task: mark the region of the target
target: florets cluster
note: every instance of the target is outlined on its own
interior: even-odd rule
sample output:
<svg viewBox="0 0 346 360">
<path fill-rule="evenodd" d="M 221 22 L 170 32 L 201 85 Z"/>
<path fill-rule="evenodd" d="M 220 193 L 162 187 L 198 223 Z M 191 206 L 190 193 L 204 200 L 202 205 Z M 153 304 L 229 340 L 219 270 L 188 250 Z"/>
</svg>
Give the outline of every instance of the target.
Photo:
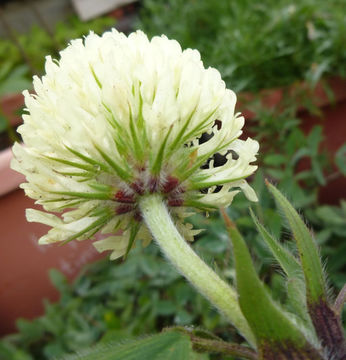
<svg viewBox="0 0 346 360">
<path fill-rule="evenodd" d="M 31 209 L 27 211 L 27 219 L 49 225 L 53 228 L 40 239 L 40 243 L 86 239 L 102 233 L 94 244 L 98 250 L 113 250 L 111 258 L 119 257 L 127 252 L 138 237 L 146 243 L 152 238 L 142 220 L 138 204 L 140 197 L 153 193 L 161 194 L 183 235 L 190 241 L 198 231 L 184 221 L 188 207 L 208 211 L 230 204 L 235 194 L 241 189 L 250 200 L 256 200 L 256 195 L 244 179 L 255 171 L 256 166 L 251 164 L 256 158 L 258 143 L 251 139 L 239 140 L 245 119 L 234 111 L 236 100 L 235 94 L 226 88 L 217 70 L 203 67 L 198 51 L 189 49 L 183 51 L 178 43 L 163 36 L 149 40 L 145 34 L 139 31 L 126 36 L 113 30 L 100 37 L 92 33 L 84 39 L 74 40 L 62 53 L 59 61 L 46 57 L 46 76 L 34 78 L 35 95 L 24 92 L 27 112 L 20 130 L 25 146 L 15 144 L 13 168 L 26 175 L 27 183 L 21 184 L 27 194 L 43 206 L 45 212 Z M 223 164 L 218 167 L 213 156 L 217 153 L 224 156 Z M 48 212 L 62 212 L 61 218 Z M 202 141 L 206 133 L 209 141 Z"/>
</svg>

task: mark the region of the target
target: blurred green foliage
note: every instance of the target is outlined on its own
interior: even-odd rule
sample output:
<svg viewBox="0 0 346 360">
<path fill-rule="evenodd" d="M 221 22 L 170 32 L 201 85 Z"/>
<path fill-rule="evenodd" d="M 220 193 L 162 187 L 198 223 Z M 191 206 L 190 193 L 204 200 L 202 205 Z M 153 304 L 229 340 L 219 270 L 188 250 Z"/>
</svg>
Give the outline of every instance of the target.
<svg viewBox="0 0 346 360">
<path fill-rule="evenodd" d="M 64 276 L 55 270 L 50 273 L 51 279 L 61 294 L 61 300 L 55 304 L 46 303 L 45 315 L 33 321 L 19 320 L 18 325 L 20 333 L 9 337 L 0 343 L 0 359 L 48 359 L 61 356 L 65 353 L 82 349 L 101 339 L 105 341 L 127 339 L 146 333 L 152 333 L 166 326 L 173 325 L 188 325 L 194 323 L 203 324 L 206 328 L 213 329 L 218 333 L 226 332 L 229 326 L 211 309 L 209 303 L 200 297 L 180 275 L 162 258 L 158 256 L 158 249 L 153 245 L 143 250 L 138 247 L 131 253 L 125 262 L 111 262 L 107 259 L 88 267 L 72 285 L 68 284 Z M 211 258 L 217 253 L 220 262 L 223 262 L 223 252 L 230 247 L 228 241 L 225 237 L 221 242 L 217 241 L 216 249 L 209 248 L 203 249 L 203 254 Z M 17 353 L 26 353 L 25 357 L 18 357 Z"/>
<path fill-rule="evenodd" d="M 167 326 L 178 325 L 200 326 L 211 331 L 225 340 L 240 341 L 236 332 L 172 267 L 160 254 L 154 243 L 144 249 L 138 246 L 132 251 L 126 261 L 109 262 L 108 258 L 86 267 L 73 283 L 69 284 L 64 276 L 56 270 L 51 270 L 50 275 L 52 281 L 60 293 L 60 301 L 54 304 L 45 303 L 45 315 L 32 321 L 21 319 L 17 321 L 18 333 L 6 337 L 0 343 L 0 358 L 11 360 L 34 360 L 59 358 L 65 354 L 86 348 L 97 342 L 104 343 L 137 337 L 143 334 L 156 332 Z M 342 202 L 341 208 L 326 205 L 313 207 L 309 206 L 305 213 L 306 217 L 314 227 L 314 234 L 319 244 L 323 244 L 321 250 L 323 259 L 328 258 L 326 269 L 333 287 L 332 293 L 342 286 L 346 279 L 343 269 L 344 264 L 345 244 L 341 241 L 346 235 L 346 202 Z M 258 273 L 275 299 L 284 303 L 287 299 L 284 275 L 273 266 L 274 259 L 258 233 L 249 215 L 248 202 L 243 195 L 238 195 L 229 210 L 229 214 L 235 219 L 251 250 Z M 206 229 L 197 237 L 193 246 L 196 252 L 227 281 L 233 283 L 235 275 L 232 262 L 231 246 L 223 222 L 217 213 L 212 213 L 208 219 L 202 214 L 195 214 L 191 220 L 196 227 Z M 253 185 L 260 197 L 260 203 L 253 205 L 254 212 L 273 234 L 289 247 L 292 243 L 286 225 L 281 219 L 263 182 L 263 170 L 259 170 L 254 179 Z M 294 202 L 301 202 L 301 197 L 308 196 L 305 192 L 291 197 Z M 210 359 L 222 359 L 215 356 Z"/>
<path fill-rule="evenodd" d="M 142 0 L 143 5 L 138 26 L 151 36 L 164 34 L 180 42 L 182 48 L 197 48 L 201 53 L 205 66 L 217 67 L 228 87 L 236 91 L 255 91 L 266 88 L 289 85 L 295 81 L 305 79 L 314 84 L 323 76 L 334 74 L 346 76 L 344 64 L 346 59 L 345 43 L 346 39 L 346 21 L 344 15 L 344 0 L 305 0 L 301 1 L 283 0 L 264 0 L 260 2 L 251 0 L 221 0 L 217 1 L 201 0 Z"/>
<path fill-rule="evenodd" d="M 42 75 L 44 71 L 45 56 L 51 55 L 54 58 L 58 58 L 60 50 L 66 47 L 69 41 L 87 34 L 91 31 L 97 33 L 101 33 L 115 23 L 114 18 L 108 17 L 104 17 L 86 22 L 81 22 L 75 15 L 64 21 L 56 23 L 53 34 L 45 29 L 35 24 L 28 33 L 15 35 L 18 43 L 17 45 L 10 39 L 0 38 L 0 97 L 11 94 L 20 93 L 25 89 L 30 89 L 32 86 L 32 75 Z M 18 141 L 18 136 L 3 113 L 0 104 L 0 133 L 6 131 L 10 140 L 14 141 Z M 0 150 L 2 146 L 0 143 Z"/>
<path fill-rule="evenodd" d="M 164 34 L 179 41 L 183 47 L 199 48 L 205 65 L 219 69 L 228 86 L 236 91 L 245 90 L 256 91 L 260 89 L 287 85 L 303 79 L 313 85 L 323 76 L 334 74 L 344 76 L 346 23 L 341 0 L 304 0 L 300 1 L 266 0 L 259 2 L 247 0 L 226 1 L 190 0 L 144 0 L 138 26 L 151 35 Z M 156 332 L 167 326 L 192 324 L 206 328 L 226 340 L 239 341 L 238 334 L 210 306 L 161 256 L 154 244 L 145 249 L 136 247 L 125 262 L 109 262 L 108 259 L 87 267 L 73 284 L 68 284 L 64 276 L 54 270 L 50 271 L 52 280 L 61 293 L 61 300 L 55 304 L 46 303 L 45 315 L 33 321 L 18 320 L 18 333 L 7 337 L 0 342 L 0 357 L 7 360 L 50 359 L 81 349 L 100 341 L 127 339 L 146 333 Z M 279 109 L 265 109 L 256 99 L 248 105 L 256 114 L 256 118 L 246 127 L 260 142 L 259 169 L 251 182 L 259 197 L 259 204 L 251 204 L 255 214 L 270 231 L 286 245 L 290 247 L 290 237 L 286 224 L 282 221 L 264 184 L 264 177 L 278 183 L 278 187 L 300 211 L 310 225 L 319 244 L 331 285 L 331 294 L 335 294 L 346 281 L 345 267 L 346 201 L 332 206 L 319 204 L 318 195 L 320 187 L 328 184 L 330 176 L 345 175 L 345 144 L 335 155 L 336 170 L 331 167 L 332 157 L 320 148 L 323 138 L 322 127 L 316 126 L 307 136 L 300 128 L 297 97 L 285 97 Z M 250 247 L 257 270 L 276 300 L 286 302 L 285 282 L 282 275 L 273 264 L 273 258 L 257 231 L 248 212 L 249 203 L 240 193 L 228 210 Z M 233 282 L 234 274 L 230 244 L 222 221 L 216 212 L 207 218 L 202 214 L 194 215 L 191 221 L 196 227 L 207 229 L 197 237 L 193 247 L 225 280 Z M 43 48 L 35 66 L 42 68 L 43 55 L 56 51 L 51 48 L 49 52 Z M 318 109 L 309 103 L 309 97 L 300 94 L 299 99 L 305 98 L 305 105 L 314 113 Z M 59 43 L 66 43 L 68 37 L 61 33 L 55 37 Z M 301 168 L 302 160 L 312 165 Z"/>
<path fill-rule="evenodd" d="M 29 80 L 33 74 L 30 71 L 38 75 L 43 74 L 44 70 L 45 57 L 50 55 L 54 58 L 58 58 L 59 51 L 66 47 L 70 40 L 81 37 L 92 31 L 96 33 L 100 33 L 115 24 L 115 18 L 103 17 L 83 23 L 77 16 L 72 16 L 64 21 L 58 22 L 55 27 L 52 33 L 37 25 L 33 26 L 28 33 L 15 35 L 17 40 L 26 56 L 24 60 L 19 47 L 10 39 L 0 38 L 0 62 L 3 68 L 11 70 L 25 63 L 28 67 L 26 74 Z M 29 60 L 28 64 L 25 60 Z"/>
</svg>

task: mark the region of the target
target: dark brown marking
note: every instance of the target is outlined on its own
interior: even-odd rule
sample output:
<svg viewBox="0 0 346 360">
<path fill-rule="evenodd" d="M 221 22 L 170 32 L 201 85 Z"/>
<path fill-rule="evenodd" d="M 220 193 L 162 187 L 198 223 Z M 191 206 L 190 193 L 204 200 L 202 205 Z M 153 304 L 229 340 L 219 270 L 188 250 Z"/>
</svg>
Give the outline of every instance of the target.
<svg viewBox="0 0 346 360">
<path fill-rule="evenodd" d="M 118 215 L 127 213 L 133 210 L 135 208 L 132 205 L 128 204 L 124 204 L 119 206 L 116 208 L 116 214 Z"/>
<path fill-rule="evenodd" d="M 137 181 L 133 182 L 130 186 L 137 194 L 142 195 L 144 194 L 145 190 L 144 191 L 144 186 L 143 181 L 139 180 L 135 180 Z"/>
<path fill-rule="evenodd" d="M 174 189 L 179 185 L 179 181 L 176 177 L 170 176 L 168 176 L 166 181 L 163 185 L 162 187 L 162 191 L 163 193 L 167 193 L 171 192 Z"/>
<path fill-rule="evenodd" d="M 117 202 L 124 203 L 135 203 L 135 198 L 133 194 L 126 194 L 124 191 L 120 190 L 115 194 L 114 198 Z"/>
<path fill-rule="evenodd" d="M 184 202 L 185 201 L 181 198 L 169 198 L 167 202 L 169 206 L 175 207 L 182 206 Z"/>
</svg>

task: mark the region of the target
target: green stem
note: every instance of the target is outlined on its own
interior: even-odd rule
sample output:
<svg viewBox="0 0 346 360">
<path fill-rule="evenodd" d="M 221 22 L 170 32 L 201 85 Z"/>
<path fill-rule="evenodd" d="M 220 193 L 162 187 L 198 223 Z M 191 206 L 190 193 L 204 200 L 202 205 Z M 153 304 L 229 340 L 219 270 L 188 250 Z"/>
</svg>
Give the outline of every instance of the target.
<svg viewBox="0 0 346 360">
<path fill-rule="evenodd" d="M 170 331 L 175 332 L 180 332 L 189 336 L 193 346 L 193 349 L 199 352 L 215 353 L 219 353 L 232 356 L 238 357 L 242 359 L 255 360 L 259 360 L 257 352 L 252 349 L 248 347 L 232 343 L 226 342 L 222 340 L 215 335 L 205 330 L 197 328 L 192 328 L 181 326 L 174 326 L 167 328 L 163 329 L 163 332 L 168 332 Z M 201 334 L 198 336 L 197 334 Z"/>
<path fill-rule="evenodd" d="M 222 341 L 200 338 L 201 337 L 190 336 L 194 349 L 197 350 L 206 352 L 211 353 L 221 353 L 227 355 L 239 357 L 243 359 L 256 360 L 258 359 L 257 353 L 251 349 L 237 344 L 233 344 Z"/>
<path fill-rule="evenodd" d="M 140 208 L 144 219 L 159 246 L 164 254 L 184 277 L 205 297 L 232 323 L 250 344 L 255 347 L 255 340 L 246 320 L 241 311 L 239 306 L 236 291 L 229 285 L 225 282 L 210 268 L 200 259 L 179 233 L 175 226 L 161 197 L 154 193 L 153 195 L 143 196 L 140 201 Z"/>
</svg>

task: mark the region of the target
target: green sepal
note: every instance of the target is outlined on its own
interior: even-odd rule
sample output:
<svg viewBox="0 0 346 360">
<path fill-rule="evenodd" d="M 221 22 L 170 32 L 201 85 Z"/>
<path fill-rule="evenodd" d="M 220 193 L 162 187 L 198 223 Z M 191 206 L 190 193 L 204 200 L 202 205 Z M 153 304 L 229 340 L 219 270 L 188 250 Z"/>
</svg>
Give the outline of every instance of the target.
<svg viewBox="0 0 346 360">
<path fill-rule="evenodd" d="M 192 111 L 192 112 L 188 118 L 185 122 L 185 123 L 181 128 L 179 132 L 175 137 L 175 139 L 170 145 L 169 150 L 168 152 L 169 156 L 182 144 L 184 144 L 183 135 L 184 135 L 187 128 L 190 123 L 196 108 Z"/>
<path fill-rule="evenodd" d="M 255 335 L 259 349 L 263 343 L 268 342 L 279 344 L 288 343 L 297 348 L 303 348 L 307 343 L 306 339 L 299 329 L 291 322 L 284 312 L 272 299 L 262 283 L 259 279 L 252 262 L 251 257 L 245 242 L 241 235 L 232 221 L 228 217 L 223 210 L 223 214 L 226 224 L 233 246 L 233 252 L 235 260 L 236 280 L 240 307 L 252 330 Z"/>
<path fill-rule="evenodd" d="M 112 187 L 109 185 L 104 184 L 93 182 L 95 183 L 90 183 L 87 185 L 91 188 L 100 192 L 108 193 L 111 197 Z"/>
<path fill-rule="evenodd" d="M 66 145 L 65 144 L 66 149 L 81 159 L 88 163 L 105 171 L 109 170 L 108 169 L 103 163 L 96 160 L 87 156 L 72 148 Z"/>
<path fill-rule="evenodd" d="M 96 74 L 93 67 L 89 64 L 90 69 L 92 73 L 94 79 L 100 89 L 102 89 L 102 84 Z"/>
<path fill-rule="evenodd" d="M 63 245 L 84 235 L 84 239 L 86 237 L 91 237 L 97 233 L 110 219 L 112 215 L 107 212 L 106 213 L 105 215 L 100 217 L 87 227 L 79 232 L 73 235 L 66 240 L 61 243 L 61 245 Z"/>
<path fill-rule="evenodd" d="M 65 195 L 71 197 L 68 199 L 63 199 L 62 197 L 61 201 L 79 198 L 87 199 L 92 200 L 110 200 L 111 198 L 111 194 L 107 192 L 108 193 L 102 192 L 95 193 L 91 192 L 90 193 L 86 192 L 81 192 L 61 191 L 53 191 L 55 192 L 51 192 L 51 193 L 59 195 Z M 53 202 L 58 200 L 53 199 L 52 202 Z"/>
<path fill-rule="evenodd" d="M 163 141 L 162 142 L 156 157 L 151 168 L 152 170 L 152 174 L 155 175 L 159 174 L 159 173 L 161 169 L 164 158 L 164 155 L 168 139 L 172 130 L 173 126 L 170 126 L 170 127 Z"/>
<path fill-rule="evenodd" d="M 133 143 L 133 149 L 136 157 L 140 162 L 143 161 L 144 155 L 144 149 L 145 143 L 144 145 L 142 140 L 144 140 L 138 137 L 137 128 L 131 111 L 131 107 L 129 105 L 129 115 L 130 113 L 129 120 L 129 125 L 130 133 Z"/>
<path fill-rule="evenodd" d="M 196 180 L 200 178 L 204 180 L 205 179 L 207 179 L 211 176 L 198 173 L 197 170 L 201 168 L 201 166 L 205 164 L 209 158 L 210 158 L 216 153 L 220 151 L 231 144 L 235 139 L 233 139 L 225 143 L 221 140 L 216 148 L 205 154 L 197 157 L 193 165 L 186 170 L 185 171 L 180 169 L 180 171 L 184 171 L 183 175 L 182 180 L 184 180 L 196 173 L 198 175 L 193 177 L 193 182 L 198 181 Z M 221 184 L 218 180 L 217 185 Z"/>
<path fill-rule="evenodd" d="M 125 181 L 128 181 L 130 178 L 131 180 L 131 174 L 129 171 L 125 170 L 120 166 L 102 150 L 98 145 L 94 143 L 94 146 L 95 148 L 99 153 L 102 157 L 115 172 L 119 177 Z"/>
<path fill-rule="evenodd" d="M 209 204 L 202 201 L 200 201 L 192 199 L 186 199 L 184 202 L 184 206 L 185 206 L 198 209 L 204 211 L 214 211 L 218 209 L 219 208 L 215 205 Z"/>
<path fill-rule="evenodd" d="M 141 225 L 139 222 L 135 221 L 133 221 L 131 225 L 130 232 L 130 236 L 127 248 L 125 253 L 123 257 L 124 261 L 127 257 L 127 256 L 131 249 L 135 240 Z"/>
<path fill-rule="evenodd" d="M 183 143 L 187 143 L 192 137 L 194 137 L 198 134 L 199 134 L 203 133 L 203 129 L 205 129 L 208 125 L 208 121 L 212 121 L 214 120 L 210 120 L 217 110 L 217 108 L 216 108 L 208 114 L 203 120 L 199 122 L 197 126 L 196 126 L 184 135 L 181 139 L 181 140 Z M 188 120 L 191 120 L 193 116 L 195 111 L 193 111 L 190 116 L 190 119 Z"/>
<path fill-rule="evenodd" d="M 111 109 L 103 102 L 102 104 L 109 116 L 106 116 L 106 119 L 113 129 L 117 130 L 116 131 L 117 136 L 113 136 L 113 140 L 116 146 L 119 153 L 120 154 L 125 154 L 128 150 L 129 136 L 126 130 L 119 123 L 115 118 L 113 113 Z"/>
<path fill-rule="evenodd" d="M 271 184 L 267 182 L 268 189 L 274 197 L 277 204 L 284 214 L 287 220 L 296 242 L 304 274 L 308 302 L 316 303 L 327 298 L 325 280 L 322 266 L 316 242 L 305 224 L 288 200 L 284 197 L 282 193 Z"/>
<path fill-rule="evenodd" d="M 47 159 L 61 163 L 65 165 L 66 165 L 80 169 L 85 170 L 89 172 L 95 172 L 95 170 L 94 166 L 86 164 L 82 164 L 75 162 L 58 158 L 53 157 L 49 156 L 45 156 Z"/>
</svg>

